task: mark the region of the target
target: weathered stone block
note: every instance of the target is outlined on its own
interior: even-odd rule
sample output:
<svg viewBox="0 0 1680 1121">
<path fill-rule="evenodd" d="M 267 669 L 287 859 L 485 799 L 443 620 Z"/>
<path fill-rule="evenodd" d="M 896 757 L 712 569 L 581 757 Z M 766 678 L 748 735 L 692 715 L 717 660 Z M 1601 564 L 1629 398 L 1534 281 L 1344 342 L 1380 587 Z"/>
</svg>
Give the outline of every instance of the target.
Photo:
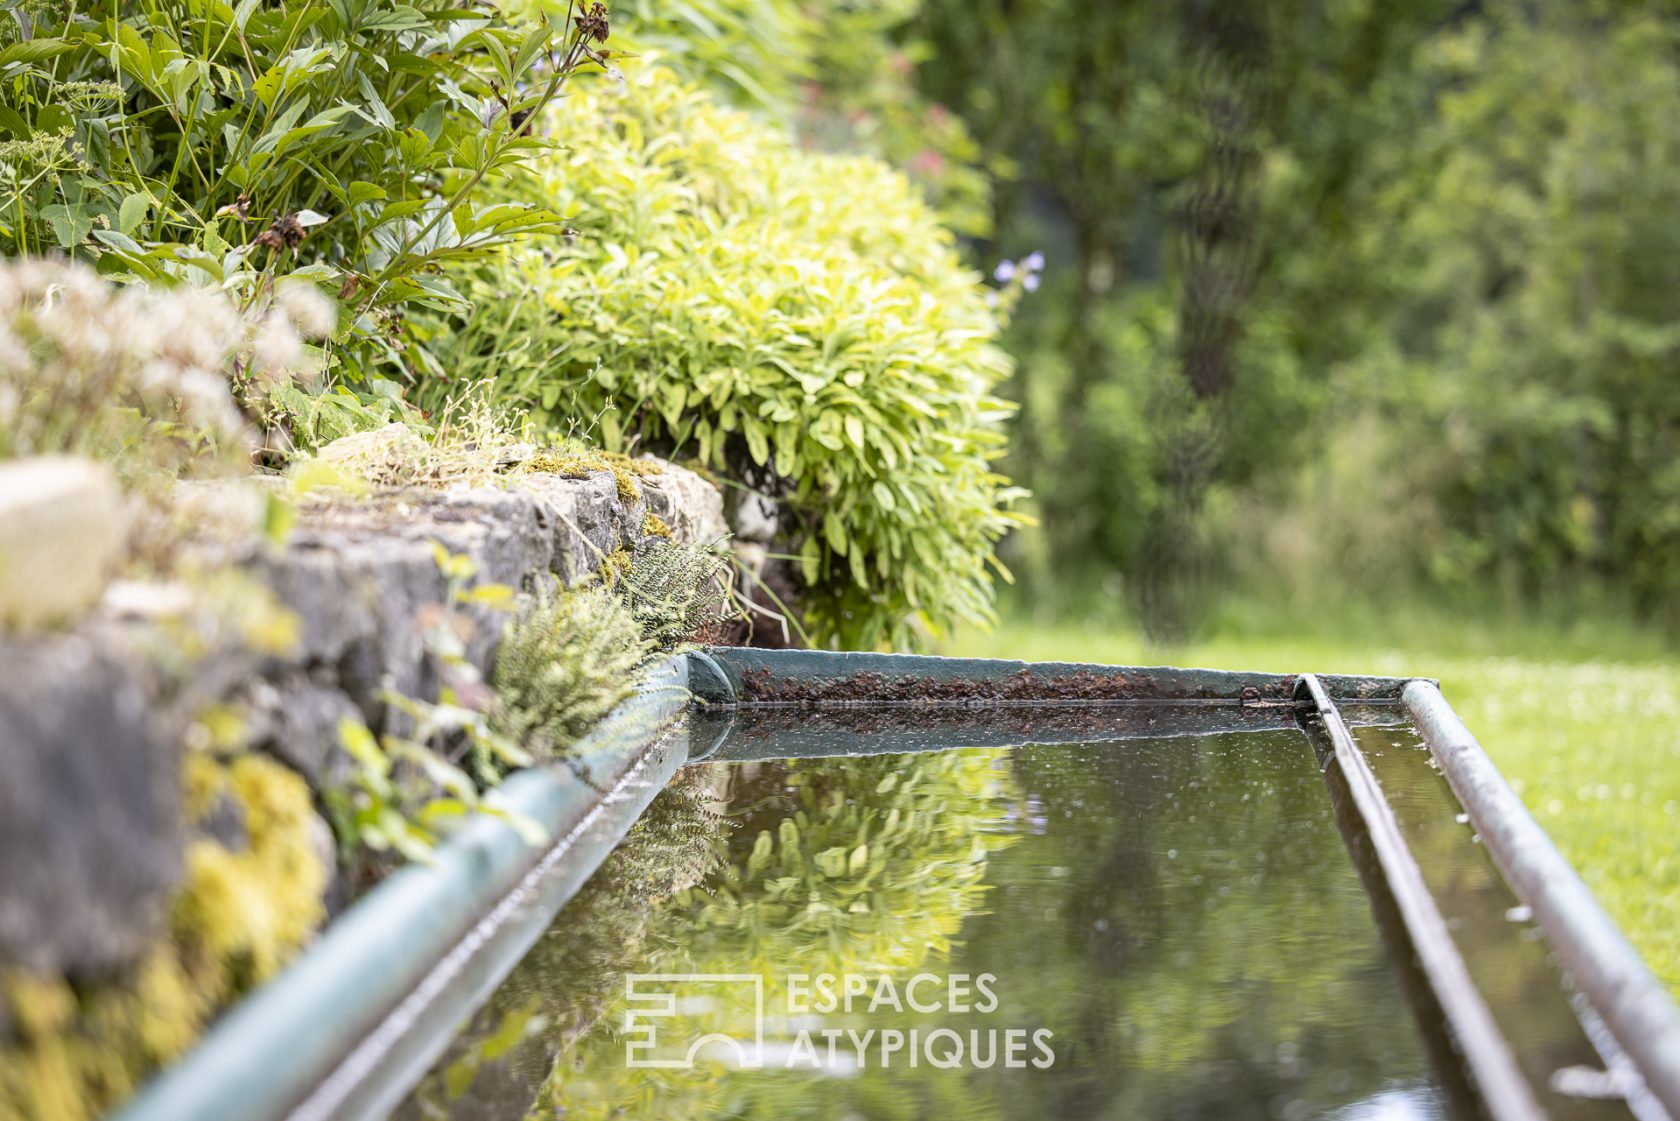
<svg viewBox="0 0 1680 1121">
<path fill-rule="evenodd" d="M 126 535 L 121 491 L 109 466 L 76 457 L 54 456 L 0 463 L 0 628 L 29 629 L 75 617 L 97 602 L 122 552 Z"/>
<path fill-rule="evenodd" d="M 658 475 L 642 480 L 644 494 L 649 509 L 663 519 L 672 529 L 675 540 L 708 545 L 728 535 L 729 529 L 720 492 L 696 473 L 673 465 L 666 465 Z"/>
<path fill-rule="evenodd" d="M 0 639 L 0 960 L 43 972 L 62 971 L 80 977 L 111 970 L 137 958 L 161 932 L 170 895 L 182 875 L 180 729 L 171 727 L 154 703 L 155 686 L 117 644 L 73 635 L 25 640 Z"/>
<path fill-rule="evenodd" d="M 112 590 L 101 616 L 86 620 L 70 635 L 0 637 L 0 962 L 88 977 L 132 961 L 159 931 L 182 862 L 181 751 L 183 714 L 213 702 L 234 706 L 247 720 L 248 744 L 292 766 L 319 792 L 344 778 L 348 762 L 336 739 L 339 719 L 358 716 L 379 732 L 399 723 L 382 698 L 386 690 L 426 699 L 436 698 L 441 668 L 428 652 L 424 634 L 450 606 L 448 580 L 438 566 L 436 549 L 472 558 L 476 580 L 526 590 L 557 576 L 571 584 L 590 577 L 612 551 L 642 544 L 649 510 L 665 521 L 678 541 L 709 542 L 726 533 L 718 492 L 691 472 L 670 466 L 639 483 L 641 497 L 625 503 L 607 470 L 576 480 L 538 473 L 511 475 L 507 487 L 454 491 L 390 490 L 355 499 L 303 501 L 289 541 L 277 547 L 255 533 L 262 496 L 249 482 L 197 484 L 180 490 L 203 534 L 183 550 L 205 566 L 236 564 L 262 583 L 299 618 L 300 648 L 283 658 L 233 650 L 206 659 L 168 687 L 151 676 L 138 634 L 165 641 L 161 623 L 189 611 L 190 586 L 124 586 Z M 470 621 L 464 656 L 486 674 L 505 615 L 484 605 L 455 605 L 455 615 Z M 242 823 L 230 814 L 211 821 L 210 832 L 236 842 Z"/>
</svg>

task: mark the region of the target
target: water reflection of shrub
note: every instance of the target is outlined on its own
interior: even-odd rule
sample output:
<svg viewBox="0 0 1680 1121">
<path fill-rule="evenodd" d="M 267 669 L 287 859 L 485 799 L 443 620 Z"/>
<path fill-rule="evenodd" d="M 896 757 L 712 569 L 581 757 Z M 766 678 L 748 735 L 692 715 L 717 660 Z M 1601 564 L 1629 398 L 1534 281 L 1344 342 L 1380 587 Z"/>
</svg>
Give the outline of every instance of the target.
<svg viewBox="0 0 1680 1121">
<path fill-rule="evenodd" d="M 669 939 L 660 926 L 669 920 L 671 896 L 703 881 L 716 865 L 722 818 L 708 806 L 709 789 L 704 772 L 692 771 L 681 776 L 661 794 L 488 1002 L 452 1050 L 396 1115 L 405 1118 L 464 1116 L 517 1117 L 549 1077 L 552 1055 L 566 1050 L 604 1019 L 623 990 L 622 977 Z"/>
<path fill-rule="evenodd" d="M 703 891 L 685 893 L 695 928 L 689 942 L 692 958 L 740 971 L 780 973 L 791 963 L 810 973 L 913 970 L 931 954 L 945 953 L 965 918 L 980 906 L 988 855 L 1011 838 L 982 829 L 998 812 L 1008 773 L 992 767 L 1000 751 L 877 757 L 838 763 L 791 763 L 769 767 L 735 797 L 765 789 L 767 795 L 736 823 L 725 862 Z"/>
<path fill-rule="evenodd" d="M 786 971 L 909 974 L 944 957 L 967 916 L 979 913 L 987 889 L 983 881 L 990 856 L 1014 838 L 987 830 L 1002 815 L 1010 774 L 996 765 L 1004 753 L 990 750 L 728 767 L 734 828 L 714 840 L 721 862 L 706 881 L 677 893 L 648 926 L 636 968 L 643 971 L 757 973 L 765 978 L 767 1008 L 782 1005 L 781 980 Z M 683 1116 L 778 1116 L 784 1091 L 803 1095 L 810 1078 L 793 1076 L 771 1087 L 751 1075 L 735 1078 L 724 1065 L 702 1064 L 692 1071 L 627 1070 L 619 1015 L 599 1018 L 602 1029 L 580 1037 L 560 1058 L 530 1117 Z M 961 1101 L 962 1072 L 942 1072 L 954 1102 Z"/>
</svg>

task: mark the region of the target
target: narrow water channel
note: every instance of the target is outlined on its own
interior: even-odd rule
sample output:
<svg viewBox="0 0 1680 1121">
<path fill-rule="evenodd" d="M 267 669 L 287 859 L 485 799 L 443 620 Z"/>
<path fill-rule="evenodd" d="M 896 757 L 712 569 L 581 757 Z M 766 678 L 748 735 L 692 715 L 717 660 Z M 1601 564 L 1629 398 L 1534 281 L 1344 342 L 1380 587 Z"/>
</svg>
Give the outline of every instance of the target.
<svg viewBox="0 0 1680 1121">
<path fill-rule="evenodd" d="M 1446 781 L 1432 766 L 1427 745 L 1411 725 L 1367 726 L 1351 729 L 1357 746 L 1381 784 L 1386 799 L 1475 982 L 1541 1107 L 1556 1121 L 1594 1121 L 1630 1117 L 1630 1106 L 1615 1093 L 1615 1079 L 1604 1077 L 1605 1061 L 1582 1021 L 1584 1003 L 1569 991 L 1531 913 L 1508 887 Z M 1641 1090 L 1631 1115 L 1657 1117 L 1661 1109 Z M 1586 1020 L 1615 1055 L 1600 1022 L 1587 1010 Z"/>
<path fill-rule="evenodd" d="M 774 730 L 758 733 L 750 762 L 701 762 L 682 770 L 395 1115 L 402 1118 L 513 1121 L 529 1118 L 770 1119 L 1024 1118 L 1431 1119 L 1466 1115 L 1435 1072 L 1445 1041 L 1426 1038 L 1342 835 L 1312 746 L 1297 727 L 1276 722 L 1237 732 L 835 758 L 777 758 L 811 753 L 809 736 L 779 752 Z"/>
</svg>

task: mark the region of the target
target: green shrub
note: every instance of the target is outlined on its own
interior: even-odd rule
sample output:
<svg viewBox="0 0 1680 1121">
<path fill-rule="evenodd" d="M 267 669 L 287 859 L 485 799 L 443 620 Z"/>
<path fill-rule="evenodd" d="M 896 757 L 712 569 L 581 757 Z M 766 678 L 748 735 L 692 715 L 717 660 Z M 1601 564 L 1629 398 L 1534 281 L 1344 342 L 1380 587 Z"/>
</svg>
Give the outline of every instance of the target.
<svg viewBox="0 0 1680 1121">
<path fill-rule="evenodd" d="M 614 4 L 615 46 L 634 53 L 659 52 L 670 66 L 735 103 L 748 104 L 780 116 L 796 102 L 801 85 L 815 78 L 813 59 L 824 33 L 813 5 L 805 0 L 689 0 L 675 5 L 657 0 L 619 0 Z"/>
<path fill-rule="evenodd" d="M 914 79 L 915 63 L 929 52 L 911 26 L 923 6 L 921 0 L 691 0 L 677 5 L 659 0 L 622 0 L 614 5 L 614 45 L 633 54 L 659 51 L 662 62 L 731 102 L 751 106 L 794 128 L 803 144 L 817 149 L 879 156 L 901 170 L 936 203 L 943 224 L 966 236 L 986 236 L 992 220 L 991 184 L 982 151 L 959 117 L 923 96 Z"/>
<path fill-rule="evenodd" d="M 497 695 L 490 722 L 496 731 L 517 743 L 539 762 L 558 758 L 635 689 L 636 670 L 651 651 L 628 607 L 603 585 L 549 593 L 532 602 L 503 632 L 492 679 Z"/>
<path fill-rule="evenodd" d="M 46 0 L 9 8 L 12 18 L 0 20 L 0 201 L 0 251 L 22 255 L 58 251 L 94 262 L 101 271 L 152 281 L 174 278 L 225 288 L 249 302 L 288 273 L 330 287 L 343 305 L 336 348 L 358 377 L 381 367 L 390 376 L 428 365 L 426 355 L 409 349 L 402 309 L 408 304 L 457 309 L 462 302 L 437 273 L 442 264 L 486 255 L 519 234 L 560 227 L 554 213 L 519 199 L 479 204 L 481 183 L 547 147 L 523 125 L 605 35 L 604 14 L 567 29 L 555 15 L 521 28 L 449 0 L 290 0 L 286 3 L 184 4 L 153 0 L 91 8 Z"/>
<path fill-rule="evenodd" d="M 811 154 L 744 114 L 726 109 L 663 69 L 649 68 L 619 87 L 574 95 L 554 123 L 563 149 L 541 164 L 537 191 L 580 229 L 577 238 L 522 252 L 470 279 L 467 292 L 484 311 L 453 337 L 456 376 L 494 378 L 502 397 L 558 424 L 570 416 L 597 416 L 604 444 L 615 450 L 640 440 L 732 475 L 783 499 L 807 592 L 803 602 L 818 638 L 850 645 L 913 642 L 924 629 L 991 618 L 993 543 L 1018 519 L 1004 508 L 1015 494 L 991 468 L 1010 407 L 989 393 L 1010 367 L 994 341 L 1000 323 L 977 276 L 960 265 L 950 237 L 902 177 L 875 160 Z M 510 310 L 502 295 L 530 289 Z"/>
</svg>

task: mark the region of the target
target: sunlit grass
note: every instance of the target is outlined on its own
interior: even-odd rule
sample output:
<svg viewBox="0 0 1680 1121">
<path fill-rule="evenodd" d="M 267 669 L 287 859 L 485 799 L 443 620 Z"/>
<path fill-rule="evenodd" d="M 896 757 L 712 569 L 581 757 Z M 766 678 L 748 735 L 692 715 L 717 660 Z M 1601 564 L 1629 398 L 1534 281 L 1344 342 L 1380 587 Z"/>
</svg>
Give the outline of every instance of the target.
<svg viewBox="0 0 1680 1121">
<path fill-rule="evenodd" d="M 1352 629 L 1344 638 L 1305 626 L 1294 636 L 1220 637 L 1167 654 L 1151 650 L 1130 627 L 1093 620 L 1081 623 L 1008 622 L 991 635 L 971 633 L 943 644 L 941 654 L 1134 664 L 1173 664 L 1286 672 L 1360 672 L 1438 677 L 1444 694 L 1662 981 L 1680 995 L 1680 660 L 1655 655 L 1647 645 L 1603 636 L 1607 657 L 1590 658 L 1591 636 L 1565 635 L 1438 632 L 1453 636 L 1434 641 L 1412 634 L 1403 643 Z"/>
</svg>

